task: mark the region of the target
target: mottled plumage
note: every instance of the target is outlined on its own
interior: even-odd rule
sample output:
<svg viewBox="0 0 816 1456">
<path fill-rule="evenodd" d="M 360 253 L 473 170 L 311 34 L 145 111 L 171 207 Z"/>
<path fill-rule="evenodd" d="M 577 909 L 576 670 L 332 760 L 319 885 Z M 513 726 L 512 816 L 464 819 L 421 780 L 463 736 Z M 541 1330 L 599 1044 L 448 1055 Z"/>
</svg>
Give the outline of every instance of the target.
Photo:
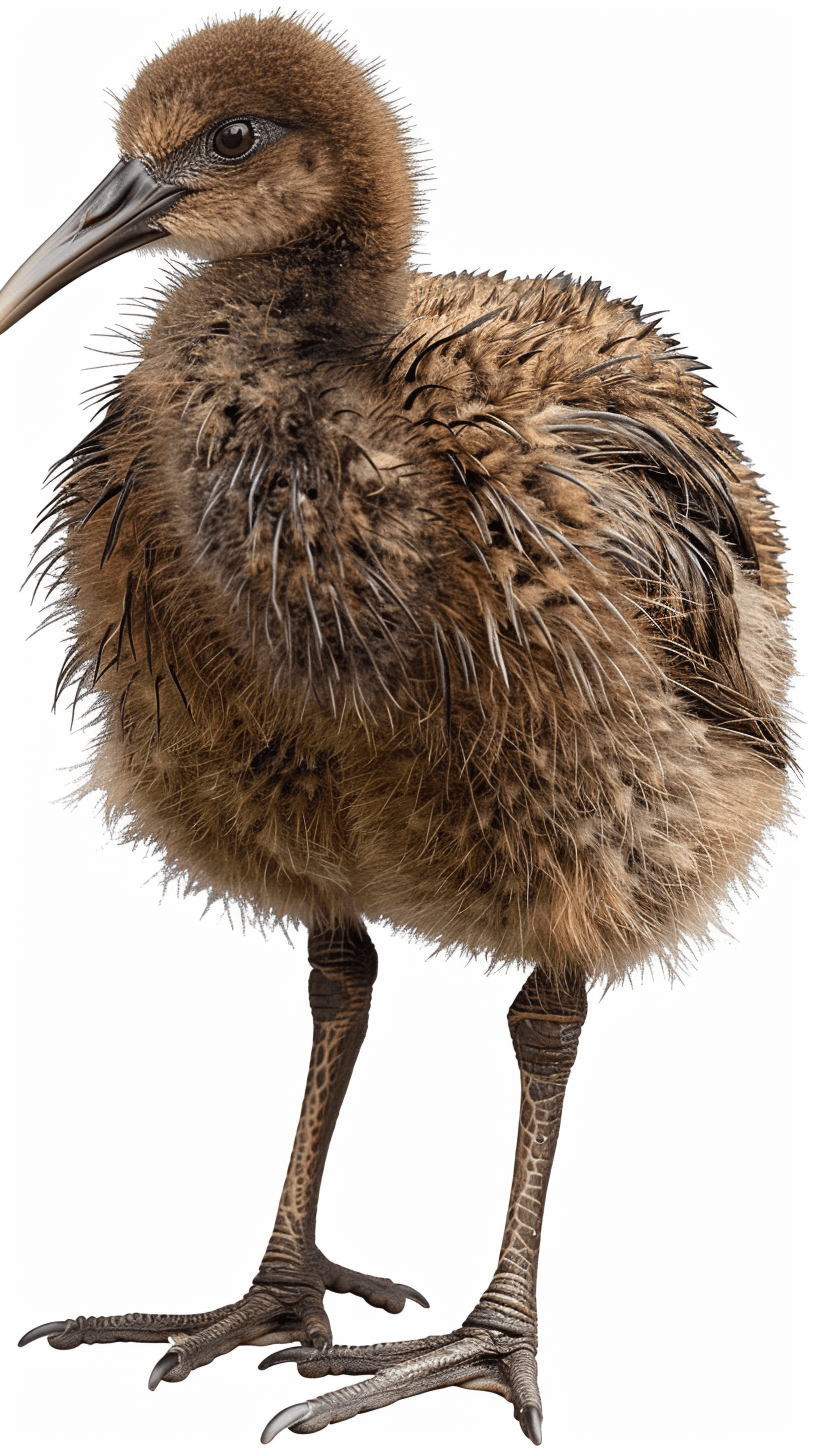
<svg viewBox="0 0 816 1456">
<path fill-rule="evenodd" d="M 594 282 L 412 277 L 408 321 L 395 334 L 347 347 L 307 327 L 289 305 L 276 262 L 223 263 L 175 282 L 143 342 L 140 366 L 120 383 L 105 418 L 74 457 L 58 496 L 73 643 L 59 691 L 94 692 L 103 730 L 91 780 L 130 834 L 165 851 L 169 871 L 257 913 L 315 922 L 364 915 L 502 959 L 586 966 L 592 976 L 621 974 L 650 954 L 672 957 L 682 938 L 703 932 L 733 879 L 745 876 L 761 835 L 783 813 L 786 748 L 779 708 L 788 665 L 778 538 L 765 498 L 735 444 L 719 432 L 693 362 L 631 303 L 610 302 Z"/>
<path fill-rule="evenodd" d="M 696 362 L 630 300 L 614 301 L 594 281 L 416 274 L 408 263 L 416 217 L 415 176 L 406 132 L 354 57 L 296 21 L 246 18 L 191 35 L 143 70 L 119 112 L 120 165 L 0 294 L 2 328 L 104 257 L 153 240 L 209 260 L 174 273 L 134 345 L 137 365 L 104 396 L 102 420 L 61 465 L 35 568 L 70 639 L 57 690 L 96 718 L 97 736 L 88 777 L 123 836 L 156 847 L 168 874 L 262 922 L 290 919 L 308 926 L 314 1042 L 304 1104 L 274 1232 L 248 1295 L 208 1314 L 104 1316 L 37 1327 L 58 1348 L 112 1340 L 177 1341 L 150 1378 L 173 1383 L 240 1343 L 302 1342 L 264 1365 L 295 1358 L 303 1374 L 365 1373 L 373 1379 L 287 1409 L 268 1424 L 265 1441 L 289 1426 L 301 1432 L 450 1383 L 504 1394 L 531 1441 L 542 1441 L 542 1405 L 536 1382 L 535 1280 L 544 1199 L 590 980 L 621 978 L 653 956 L 673 968 L 688 941 L 705 934 L 733 887 L 747 878 L 766 831 L 784 818 L 789 763 L 782 699 L 790 667 L 780 538 L 767 499 L 735 442 L 720 432 Z M 352 1292 L 396 1314 L 416 1290 L 334 1264 L 314 1244 L 317 1201 L 328 1144 L 365 1030 L 378 959 L 363 923 L 383 920 L 435 943 L 534 968 L 508 1016 L 522 1080 L 522 1108 L 509 1216 L 495 1278 L 459 1330 L 426 1340 L 368 1347 L 331 1346 L 324 1291 Z"/>
</svg>

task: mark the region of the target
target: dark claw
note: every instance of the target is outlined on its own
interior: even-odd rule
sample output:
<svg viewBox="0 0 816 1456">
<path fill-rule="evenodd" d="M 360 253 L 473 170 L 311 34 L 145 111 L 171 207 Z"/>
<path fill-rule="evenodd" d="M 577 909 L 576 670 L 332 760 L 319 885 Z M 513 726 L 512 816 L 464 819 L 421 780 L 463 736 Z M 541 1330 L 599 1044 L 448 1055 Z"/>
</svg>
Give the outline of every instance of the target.
<svg viewBox="0 0 816 1456">
<path fill-rule="evenodd" d="M 305 1402 L 286 1408 L 280 1412 L 267 1424 L 260 1438 L 262 1444 L 268 1444 L 282 1431 L 308 1418 L 313 1412 L 313 1402 Z"/>
<path fill-rule="evenodd" d="M 520 1416 L 520 1424 L 525 1435 L 537 1446 L 542 1444 L 542 1419 L 541 1414 L 537 1407 L 529 1405 L 522 1409 Z"/>
<path fill-rule="evenodd" d="M 273 1366 L 296 1361 L 303 1358 L 304 1346 L 291 1346 L 273 1353 L 264 1358 L 258 1366 L 258 1370 L 264 1370 Z"/>
<path fill-rule="evenodd" d="M 148 1387 L 151 1391 L 155 1390 L 165 1377 L 176 1365 L 182 1359 L 179 1350 L 172 1350 L 164 1355 L 157 1363 L 153 1369 L 149 1378 Z"/>
<path fill-rule="evenodd" d="M 402 1291 L 407 1297 L 426 1309 L 430 1308 L 429 1303 L 421 1293 L 406 1284 L 399 1283 L 395 1286 Z"/>
<path fill-rule="evenodd" d="M 43 1324 L 28 1331 L 18 1342 L 18 1347 L 23 1347 L 40 1338 L 63 1334 L 68 1328 L 70 1321 L 63 1320 Z"/>
</svg>

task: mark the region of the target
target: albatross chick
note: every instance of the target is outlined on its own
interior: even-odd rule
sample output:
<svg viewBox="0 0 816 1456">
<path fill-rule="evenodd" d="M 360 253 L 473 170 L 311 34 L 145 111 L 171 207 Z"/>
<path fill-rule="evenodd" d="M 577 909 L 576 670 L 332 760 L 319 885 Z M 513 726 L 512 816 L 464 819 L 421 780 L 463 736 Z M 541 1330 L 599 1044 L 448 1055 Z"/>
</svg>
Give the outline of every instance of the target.
<svg viewBox="0 0 816 1456">
<path fill-rule="evenodd" d="M 781 704 L 789 665 L 780 538 L 764 493 L 735 443 L 719 431 L 695 363 L 631 301 L 612 301 L 594 281 L 416 274 L 408 260 L 416 219 L 415 175 L 405 131 L 363 66 L 321 32 L 290 19 L 247 17 L 193 33 L 143 69 L 118 112 L 121 161 L 0 292 L 1 330 L 85 271 L 136 246 L 181 250 L 199 261 L 172 276 L 139 341 L 139 363 L 111 389 L 103 419 L 64 461 L 43 520 L 41 568 L 70 642 L 56 692 L 92 702 L 98 730 L 88 779 L 127 838 L 156 847 L 169 875 L 258 919 L 306 924 L 314 1037 L 303 1106 L 273 1234 L 247 1295 L 210 1313 L 77 1318 L 37 1327 L 55 1349 L 115 1341 L 174 1342 L 149 1379 L 174 1383 L 241 1344 L 287 1343 L 263 1365 L 293 1360 L 304 1375 L 359 1374 L 367 1379 L 283 1410 L 264 1430 L 265 1442 L 287 1427 L 302 1433 L 446 1384 L 496 1392 L 511 1402 L 525 1436 L 540 1444 L 543 1412 L 536 1376 L 536 1272 L 544 1203 L 567 1084 L 585 1014 L 587 981 L 619 979 L 654 955 L 670 966 L 748 871 L 766 830 L 783 819 L 788 752 Z M 323 1293 L 349 1291 L 394 1314 L 416 1290 L 335 1264 L 315 1246 L 318 1193 L 331 1136 L 366 1027 L 378 959 L 365 924 L 378 921 L 530 972 L 508 1015 L 523 1086 L 515 1168 L 497 1273 L 457 1330 L 420 1340 L 364 1347 L 333 1345 Z"/>
</svg>

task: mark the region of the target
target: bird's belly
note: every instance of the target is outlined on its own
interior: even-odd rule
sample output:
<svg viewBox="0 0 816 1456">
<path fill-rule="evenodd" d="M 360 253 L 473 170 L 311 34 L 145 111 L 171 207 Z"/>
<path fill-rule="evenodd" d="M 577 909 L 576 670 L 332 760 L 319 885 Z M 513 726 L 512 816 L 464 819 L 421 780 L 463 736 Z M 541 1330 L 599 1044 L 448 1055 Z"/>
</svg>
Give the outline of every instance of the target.
<svg viewBox="0 0 816 1456">
<path fill-rule="evenodd" d="M 640 727 L 630 722 L 625 734 L 615 718 L 596 720 L 589 734 L 567 743 L 542 729 L 538 741 L 505 742 L 501 759 L 486 767 L 475 754 L 422 769 L 418 754 L 407 744 L 403 758 L 395 746 L 350 782 L 358 790 L 348 800 L 354 900 L 363 916 L 385 919 L 439 945 L 487 955 L 494 963 L 536 962 L 562 973 L 565 966 L 581 966 L 591 977 L 620 977 L 652 956 L 682 956 L 684 945 L 706 934 L 735 881 L 746 878 L 765 830 L 785 815 L 784 773 L 735 740 L 718 737 L 679 701 L 666 700 Z"/>
<path fill-rule="evenodd" d="M 252 917 L 290 917 L 309 922 L 317 917 L 353 915 L 354 844 L 342 800 L 340 768 L 334 756 L 312 738 L 302 724 L 260 725 L 233 705 L 229 714 L 220 716 L 193 702 L 191 713 L 167 693 L 158 733 L 153 685 L 135 682 L 129 694 L 123 732 L 101 741 L 92 768 L 91 787 L 103 790 L 111 816 L 122 824 L 125 839 L 147 842 L 163 856 L 168 874 L 212 898 L 239 903 Z"/>
<path fill-rule="evenodd" d="M 119 731 L 101 743 L 92 775 L 130 839 L 148 841 L 164 855 L 168 872 L 212 898 L 235 901 L 259 917 L 384 919 L 440 943 L 486 953 L 495 960 L 584 965 L 590 974 L 613 976 L 704 931 L 734 878 L 745 874 L 764 830 L 784 813 L 783 775 L 735 739 L 721 740 L 679 701 L 662 698 L 621 727 L 622 715 L 599 716 L 588 732 L 567 736 L 562 722 L 557 735 L 541 719 L 529 733 L 505 737 L 501 753 L 429 737 L 425 725 L 354 728 L 325 713 L 272 699 L 264 722 L 235 694 L 188 701 L 141 677 L 133 684 Z"/>
</svg>

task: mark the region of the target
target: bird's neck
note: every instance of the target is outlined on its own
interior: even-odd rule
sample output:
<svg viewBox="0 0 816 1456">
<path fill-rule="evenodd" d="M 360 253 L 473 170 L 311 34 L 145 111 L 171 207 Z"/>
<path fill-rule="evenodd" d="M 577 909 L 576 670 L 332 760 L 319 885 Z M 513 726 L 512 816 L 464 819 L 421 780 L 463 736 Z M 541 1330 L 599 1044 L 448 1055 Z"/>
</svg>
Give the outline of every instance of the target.
<svg viewBox="0 0 816 1456">
<path fill-rule="evenodd" d="M 404 314 L 409 282 L 409 271 L 404 251 L 375 256 L 369 251 L 355 246 L 338 230 L 272 251 L 267 257 L 274 279 L 273 311 L 280 317 L 299 320 L 307 332 L 332 331 L 350 340 L 391 333 L 400 325 Z"/>
</svg>

